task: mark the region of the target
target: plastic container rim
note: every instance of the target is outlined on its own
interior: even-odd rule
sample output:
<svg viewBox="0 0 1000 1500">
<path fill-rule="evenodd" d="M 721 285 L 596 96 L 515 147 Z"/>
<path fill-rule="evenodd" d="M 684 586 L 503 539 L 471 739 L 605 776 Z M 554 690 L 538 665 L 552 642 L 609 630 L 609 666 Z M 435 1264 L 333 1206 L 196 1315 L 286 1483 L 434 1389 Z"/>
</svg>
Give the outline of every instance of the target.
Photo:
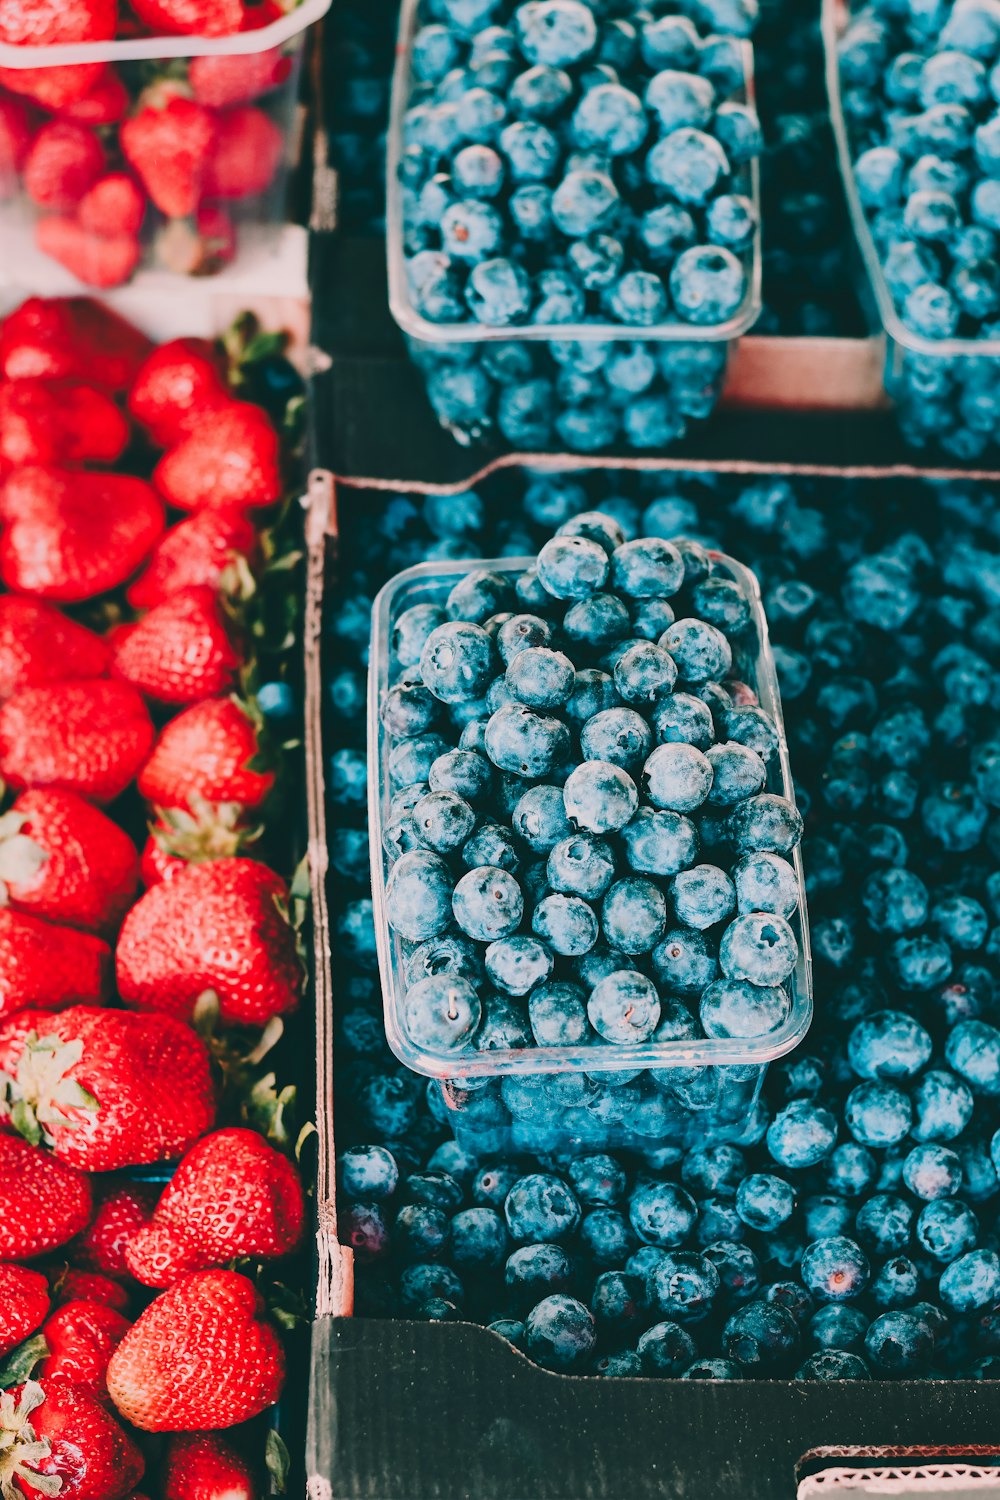
<svg viewBox="0 0 1000 1500">
<path fill-rule="evenodd" d="M 397 598 L 414 585 L 448 580 L 478 568 L 503 573 L 523 573 L 536 562 L 534 557 L 425 561 L 396 574 L 378 592 L 372 606 L 367 705 L 369 834 L 373 913 L 387 1040 L 396 1058 L 413 1071 L 434 1078 L 451 1081 L 522 1073 L 613 1072 L 628 1068 L 702 1067 L 731 1064 L 764 1065 L 792 1050 L 802 1041 L 811 1023 L 813 1011 L 812 965 L 804 875 L 800 846 L 791 853 L 798 889 L 798 960 L 790 987 L 792 1010 L 782 1029 L 761 1038 L 703 1038 L 644 1044 L 525 1048 L 478 1052 L 437 1053 L 414 1046 L 401 1027 L 403 946 L 389 926 L 386 909 L 387 858 L 381 842 L 390 796 L 387 777 L 381 775 L 384 734 L 379 711 L 383 691 L 388 687 L 392 621 Z M 771 714 L 779 734 L 780 793 L 794 804 L 795 798 L 780 700 L 758 580 L 749 568 L 714 548 L 709 557 L 731 570 L 747 596 L 759 646 L 755 661 L 755 686 L 761 706 Z"/>
<path fill-rule="evenodd" d="M 1000 357 L 1000 338 L 978 340 L 965 338 L 929 339 L 907 328 L 899 316 L 857 187 L 842 97 L 839 60 L 839 43 L 852 13 L 849 0 L 823 0 L 821 18 L 828 99 L 839 169 L 853 229 L 884 333 L 895 343 L 912 353 L 941 358 L 960 357 Z"/>
<path fill-rule="evenodd" d="M 649 327 L 613 322 L 490 325 L 471 321 L 460 323 L 434 323 L 418 313 L 410 301 L 403 244 L 403 193 L 399 175 L 404 120 L 410 93 L 412 43 L 420 0 L 402 0 L 391 92 L 386 168 L 386 248 L 390 312 L 398 325 L 406 335 L 431 343 L 519 342 L 654 341 L 685 343 L 731 342 L 755 324 L 762 310 L 762 222 L 759 161 L 756 157 L 749 163 L 750 193 L 756 216 L 747 289 L 740 309 L 723 323 L 708 325 L 661 323 Z M 749 41 L 729 38 L 739 49 L 743 62 L 745 103 L 755 105 L 753 47 Z"/>
<path fill-rule="evenodd" d="M 16 45 L 0 42 L 0 67 L 17 70 L 89 63 L 133 61 L 175 57 L 246 55 L 260 53 L 282 44 L 305 30 L 329 11 L 332 0 L 303 0 L 297 8 L 262 28 L 221 37 L 208 37 L 197 35 L 164 35 L 48 45 Z"/>
</svg>

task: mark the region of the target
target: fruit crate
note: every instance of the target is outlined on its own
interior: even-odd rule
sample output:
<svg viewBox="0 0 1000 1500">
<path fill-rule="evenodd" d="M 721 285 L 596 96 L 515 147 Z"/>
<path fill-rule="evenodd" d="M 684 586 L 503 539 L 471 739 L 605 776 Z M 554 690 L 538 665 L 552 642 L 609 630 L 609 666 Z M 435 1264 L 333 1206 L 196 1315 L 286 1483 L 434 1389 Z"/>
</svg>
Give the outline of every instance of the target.
<svg viewBox="0 0 1000 1500">
<path fill-rule="evenodd" d="M 7 270 L 32 266 L 31 284 L 54 294 L 86 287 L 103 290 L 123 285 L 146 269 L 203 277 L 245 264 L 280 285 L 290 169 L 298 162 L 303 129 L 299 92 L 309 28 L 326 13 L 331 0 L 302 0 L 302 4 L 262 26 L 226 36 L 124 36 L 116 40 L 28 46 L 0 42 L 0 128 L 6 143 L 0 174 L 0 264 Z"/>
<path fill-rule="evenodd" d="M 348 979 L 337 980 L 344 952 L 327 913 L 330 969 L 319 1015 L 320 1125 L 325 1141 L 323 1174 L 318 1185 L 320 1277 L 313 1334 L 307 1457 L 309 1500 L 411 1499 L 415 1494 L 462 1500 L 471 1492 L 495 1500 L 606 1500 L 622 1494 L 654 1497 L 702 1494 L 717 1500 L 775 1500 L 779 1495 L 811 1500 L 829 1491 L 908 1496 L 993 1493 L 999 1457 L 1000 1390 L 990 1381 L 907 1379 L 869 1384 L 787 1381 L 596 1380 L 547 1372 L 480 1326 L 355 1315 L 353 1254 L 337 1237 L 333 1064 L 335 1022 Z M 411 484 L 347 485 L 335 480 L 318 495 L 323 512 L 311 526 L 307 668 L 315 743 L 312 757 L 313 839 L 321 839 L 329 775 L 320 724 L 328 712 L 327 684 L 322 667 L 323 643 L 340 625 L 330 590 L 357 520 L 392 493 L 413 491 Z M 913 475 L 874 467 L 858 477 L 850 470 L 831 471 L 829 505 L 837 507 L 838 482 L 861 479 L 866 503 L 874 512 L 899 501 Z M 424 484 L 421 492 L 444 497 L 484 480 L 466 473 L 463 483 Z M 747 474 L 745 464 L 717 465 L 718 473 Z M 675 464 L 661 466 L 666 488 L 671 490 Z M 787 464 L 778 477 L 796 479 L 797 466 Z M 331 875 L 329 897 L 336 902 L 340 889 Z M 922 529 L 922 512 L 913 504 L 914 526 Z"/>
</svg>

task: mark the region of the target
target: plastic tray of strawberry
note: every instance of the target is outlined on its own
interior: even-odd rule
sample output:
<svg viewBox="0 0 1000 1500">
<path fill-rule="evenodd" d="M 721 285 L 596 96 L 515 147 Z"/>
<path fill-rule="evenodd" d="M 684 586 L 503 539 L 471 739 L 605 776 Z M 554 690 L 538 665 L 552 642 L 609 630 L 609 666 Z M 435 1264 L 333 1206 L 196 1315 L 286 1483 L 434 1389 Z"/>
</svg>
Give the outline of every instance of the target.
<svg viewBox="0 0 1000 1500">
<path fill-rule="evenodd" d="M 299 691 L 294 655 L 300 601 L 297 528 L 305 416 L 302 381 L 273 337 L 244 316 L 219 343 L 181 338 L 158 347 L 97 302 L 29 299 L 0 324 L 0 759 L 7 804 L 0 820 L 0 1472 L 4 1498 L 67 1494 L 99 1500 L 222 1493 L 252 1500 L 302 1447 L 294 1410 L 275 1408 L 294 1358 L 309 1272 L 302 1250 L 306 1210 L 295 1093 L 309 1045 L 297 927 L 305 907 L 296 877 Z"/>
<path fill-rule="evenodd" d="M 341 585 L 327 616 L 328 813 L 340 1002 L 335 1048 L 341 1237 L 355 1251 L 357 1315 L 481 1322 L 549 1369 L 599 1375 L 736 1379 L 759 1375 L 828 1380 L 902 1377 L 993 1378 L 1000 1367 L 1000 1266 L 993 1229 L 1000 1184 L 1000 1097 L 997 668 L 1000 663 L 1000 566 L 993 490 L 892 478 L 878 483 L 711 474 L 513 473 L 497 474 L 476 492 L 445 496 L 340 494 Z M 760 1103 L 739 1142 L 621 1151 L 473 1156 L 451 1137 L 432 1085 L 394 1062 L 383 1032 L 368 879 L 364 675 L 372 597 L 387 577 L 421 559 L 527 555 L 581 510 L 602 510 L 629 536 L 687 537 L 745 559 L 759 577 L 771 631 L 799 806 L 815 968 L 816 1021 L 803 1045 L 770 1067 Z"/>
</svg>

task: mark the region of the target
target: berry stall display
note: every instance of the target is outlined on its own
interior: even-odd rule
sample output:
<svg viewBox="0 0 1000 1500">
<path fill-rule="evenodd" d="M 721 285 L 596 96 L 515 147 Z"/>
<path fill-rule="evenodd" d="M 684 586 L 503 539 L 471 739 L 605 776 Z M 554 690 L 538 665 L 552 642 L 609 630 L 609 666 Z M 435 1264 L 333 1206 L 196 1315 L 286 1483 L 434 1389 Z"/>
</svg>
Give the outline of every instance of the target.
<svg viewBox="0 0 1000 1500">
<path fill-rule="evenodd" d="M 409 339 L 437 417 L 461 442 L 491 434 L 518 448 L 593 452 L 619 444 L 638 449 L 667 446 L 713 409 L 724 374 L 728 343 L 752 325 L 759 310 L 760 233 L 757 173 L 762 134 L 752 105 L 753 51 L 746 37 L 753 8 L 700 4 L 696 22 L 672 6 L 661 14 L 598 18 L 581 0 L 504 1 L 472 12 L 456 0 L 425 9 L 409 0 L 402 9 L 388 152 L 388 260 L 391 310 Z M 716 35 L 730 9 L 738 35 Z"/>
<path fill-rule="evenodd" d="M 846 188 L 878 315 L 888 336 L 886 386 L 896 403 L 901 430 L 908 443 L 970 461 L 996 450 L 1000 429 L 1000 401 L 997 397 L 1000 341 L 1000 25 L 995 7 L 970 0 L 930 8 L 914 3 L 857 6 L 842 26 L 833 0 L 827 0 L 825 22 L 831 101 Z"/>
<path fill-rule="evenodd" d="M 382 731 L 371 742 L 374 914 L 390 1044 L 406 1065 L 440 1080 L 446 1118 L 464 1147 L 477 1152 L 658 1145 L 739 1138 L 751 1119 L 767 1064 L 799 1042 L 811 1019 L 811 983 L 798 843 L 802 824 L 792 796 L 777 690 L 756 581 L 738 562 L 691 542 L 626 536 L 614 518 L 594 511 L 573 517 L 530 559 L 416 567 L 393 580 L 375 601 L 371 658 Z"/>
<path fill-rule="evenodd" d="M 953 484 L 649 474 L 508 472 L 463 495 L 341 496 L 342 587 L 328 619 L 329 826 L 339 1004 L 336 1045 L 341 1235 L 355 1250 L 357 1315 L 485 1323 L 548 1369 L 612 1377 L 991 1378 L 997 1370 L 1000 1267 L 993 1228 L 1000 1195 L 1000 1098 L 997 672 L 1000 667 L 1000 571 L 995 491 Z M 396 1064 L 384 1037 L 368 876 L 364 680 L 372 599 L 388 574 L 422 560 L 525 556 L 583 510 L 600 511 L 627 537 L 685 538 L 745 558 L 762 582 L 800 806 L 817 999 L 815 1022 L 804 1046 L 770 1066 L 756 1112 L 739 1143 L 473 1155 L 451 1135 L 436 1089 Z M 713 697 L 713 713 L 735 711 Z"/>
<path fill-rule="evenodd" d="M 53 260 L 88 287 L 111 288 L 127 282 L 144 262 L 181 273 L 207 276 L 226 268 L 240 252 L 267 254 L 285 215 L 285 193 L 306 27 L 327 9 L 328 0 L 304 0 L 297 6 L 239 0 L 138 0 L 132 11 L 112 0 L 78 0 L 56 7 L 47 0 L 23 0 L 0 15 L 0 249 L 11 263 L 33 250 Z"/>
<path fill-rule="evenodd" d="M 29 298 L 0 323 L 0 771 L 8 799 L 0 820 L 0 1472 L 4 1496 L 78 1495 L 100 1500 L 224 1493 L 252 1500 L 264 1493 L 266 1460 L 278 1479 L 288 1457 L 270 1412 L 283 1389 L 307 1208 L 293 1132 L 294 1087 L 276 1081 L 291 1068 L 302 976 L 294 924 L 300 897 L 279 872 L 294 861 L 278 749 L 294 730 L 295 699 L 288 677 L 296 555 L 287 502 L 297 458 L 301 381 L 273 337 L 244 317 L 220 343 L 181 337 L 158 347 L 100 303 Z"/>
</svg>

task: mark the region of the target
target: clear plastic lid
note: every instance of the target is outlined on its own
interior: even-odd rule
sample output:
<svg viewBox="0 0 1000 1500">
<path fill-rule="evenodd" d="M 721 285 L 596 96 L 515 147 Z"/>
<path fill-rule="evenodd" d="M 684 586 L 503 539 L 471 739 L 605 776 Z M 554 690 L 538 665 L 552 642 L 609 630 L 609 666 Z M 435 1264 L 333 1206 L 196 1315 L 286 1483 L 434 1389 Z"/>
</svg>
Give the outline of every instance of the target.
<svg viewBox="0 0 1000 1500">
<path fill-rule="evenodd" d="M 830 111 L 840 170 L 852 225 L 879 320 L 889 338 L 910 352 L 942 359 L 961 357 L 1000 357 L 1000 338 L 976 339 L 954 337 L 930 340 L 908 328 L 899 315 L 857 186 L 841 88 L 839 53 L 840 43 L 853 14 L 848 0 L 823 0 L 821 20 Z"/>
<path fill-rule="evenodd" d="M 780 1030 L 752 1039 L 702 1038 L 623 1045 L 603 1044 L 460 1052 L 437 1052 L 414 1045 L 403 1027 L 405 950 L 402 940 L 389 926 L 386 904 L 387 877 L 391 866 L 382 842 L 390 801 L 388 762 L 389 740 L 379 715 L 383 696 L 397 676 L 399 666 L 392 654 L 392 629 L 401 612 L 418 603 L 442 603 L 458 579 L 475 568 L 518 577 L 536 562 L 532 557 L 423 563 L 398 574 L 385 585 L 374 600 L 369 662 L 368 721 L 368 795 L 373 911 L 388 1043 L 399 1060 L 416 1073 L 456 1083 L 521 1073 L 613 1072 L 628 1069 L 765 1064 L 795 1048 L 809 1028 L 813 1009 L 812 969 L 803 868 L 799 848 L 791 854 L 797 881 L 797 906 L 790 920 L 798 942 L 798 961 L 786 986 L 791 1002 L 790 1014 Z M 708 554 L 721 575 L 737 583 L 751 610 L 751 623 L 743 649 L 734 642 L 734 669 L 756 691 L 760 706 L 771 716 L 778 733 L 778 752 L 769 763 L 766 789 L 795 802 L 777 679 L 758 582 L 752 571 L 720 551 Z"/>
<path fill-rule="evenodd" d="M 762 243 L 759 163 L 756 158 L 739 171 L 756 214 L 756 227 L 750 251 L 746 291 L 741 306 L 727 321 L 709 326 L 673 321 L 646 327 L 611 321 L 592 320 L 580 323 L 490 325 L 471 320 L 464 323 L 435 323 L 423 317 L 411 303 L 405 266 L 403 189 L 399 177 L 405 118 L 411 92 L 411 58 L 420 0 L 402 0 L 392 86 L 386 164 L 386 244 L 390 311 L 399 327 L 409 336 L 434 343 L 476 343 L 481 342 L 623 340 L 631 342 L 652 341 L 685 343 L 726 342 L 740 337 L 755 323 L 762 309 Z M 754 62 L 751 42 L 728 39 L 742 54 L 744 86 L 736 101 L 754 106 Z"/>
<path fill-rule="evenodd" d="M 118 62 L 178 57 L 246 55 L 262 52 L 280 46 L 298 35 L 314 22 L 323 17 L 330 8 L 331 0 L 303 0 L 296 8 L 264 27 L 220 37 L 192 35 L 159 35 L 123 38 L 114 40 L 46 45 L 16 45 L 0 42 L 0 68 L 23 69 L 90 63 Z"/>
</svg>

